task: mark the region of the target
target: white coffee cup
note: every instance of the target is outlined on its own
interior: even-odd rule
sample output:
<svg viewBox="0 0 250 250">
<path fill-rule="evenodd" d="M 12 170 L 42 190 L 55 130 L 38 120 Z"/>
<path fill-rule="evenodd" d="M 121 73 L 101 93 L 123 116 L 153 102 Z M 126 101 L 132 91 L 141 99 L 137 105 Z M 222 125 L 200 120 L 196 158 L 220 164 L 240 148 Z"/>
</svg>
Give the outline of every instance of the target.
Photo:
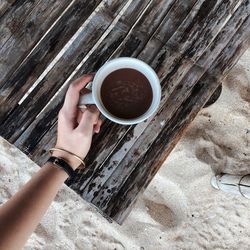
<svg viewBox="0 0 250 250">
<path fill-rule="evenodd" d="M 159 106 L 161 98 L 161 88 L 159 79 L 154 70 L 148 65 L 142 61 L 134 58 L 125 57 L 121 57 L 109 61 L 102 66 L 96 73 L 92 83 L 92 92 L 81 96 L 79 102 L 79 108 L 87 104 L 95 104 L 103 115 L 110 120 L 116 123 L 124 125 L 130 125 L 139 123 L 145 120 L 151 116 L 155 112 Z M 117 70 L 124 68 L 129 68 L 134 69 L 142 73 L 148 80 L 151 85 L 153 96 L 152 102 L 148 110 L 142 115 L 138 117 L 131 119 L 123 119 L 115 116 L 106 109 L 102 102 L 101 95 L 101 87 L 104 80 L 110 73 Z"/>
</svg>

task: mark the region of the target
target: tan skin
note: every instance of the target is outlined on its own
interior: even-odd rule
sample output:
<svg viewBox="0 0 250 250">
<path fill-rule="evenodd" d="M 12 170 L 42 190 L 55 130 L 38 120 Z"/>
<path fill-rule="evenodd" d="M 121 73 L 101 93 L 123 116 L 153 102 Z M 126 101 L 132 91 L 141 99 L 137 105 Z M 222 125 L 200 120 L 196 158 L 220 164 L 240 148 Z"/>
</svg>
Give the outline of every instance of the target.
<svg viewBox="0 0 250 250">
<path fill-rule="evenodd" d="M 13 197 L 0 207 L 0 250 L 9 250 L 22 249 L 28 239 L 33 232 L 55 197 L 64 182 L 68 177 L 65 171 L 50 163 L 46 163 L 20 190 Z M 59 113 L 58 120 L 58 130 L 57 141 L 55 147 L 67 150 L 79 156 L 84 159 L 90 148 L 93 134 L 99 132 L 101 126 L 101 122 L 97 108 L 93 104 L 84 110 L 80 110 L 77 106 L 80 94 L 88 91 L 84 88 L 87 83 L 92 80 L 93 75 L 85 75 L 72 83 L 67 92 L 63 106 Z M 75 169 L 80 165 L 79 161 L 66 153 L 54 152 L 53 155 L 62 158 L 70 164 Z"/>
</svg>

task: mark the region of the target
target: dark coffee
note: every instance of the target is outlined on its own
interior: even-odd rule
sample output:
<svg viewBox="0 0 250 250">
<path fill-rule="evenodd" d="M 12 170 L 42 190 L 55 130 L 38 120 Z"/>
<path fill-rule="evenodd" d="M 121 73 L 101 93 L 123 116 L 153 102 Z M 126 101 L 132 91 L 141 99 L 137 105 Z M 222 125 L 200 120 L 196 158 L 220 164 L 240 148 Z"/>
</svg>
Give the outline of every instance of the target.
<svg viewBox="0 0 250 250">
<path fill-rule="evenodd" d="M 143 74 L 136 70 L 128 68 L 125 68 L 114 71 L 107 76 L 104 80 L 101 89 L 101 97 L 103 104 L 108 111 L 115 116 L 119 118 L 127 119 L 131 119 L 136 118 L 144 114 L 149 108 L 152 102 L 153 96 L 152 89 L 150 84 L 148 80 Z"/>
</svg>

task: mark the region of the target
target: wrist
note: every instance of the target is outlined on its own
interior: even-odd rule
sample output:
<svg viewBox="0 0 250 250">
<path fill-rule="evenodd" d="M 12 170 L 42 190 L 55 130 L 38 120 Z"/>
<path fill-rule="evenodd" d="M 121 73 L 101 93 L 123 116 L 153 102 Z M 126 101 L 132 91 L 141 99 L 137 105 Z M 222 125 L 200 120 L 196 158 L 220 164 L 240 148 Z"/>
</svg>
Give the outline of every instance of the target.
<svg viewBox="0 0 250 250">
<path fill-rule="evenodd" d="M 69 154 L 65 152 L 53 151 L 52 154 L 52 156 L 54 156 L 62 159 L 66 161 L 74 170 L 78 168 L 81 164 L 80 162 Z"/>
<path fill-rule="evenodd" d="M 64 182 L 69 176 L 67 172 L 63 169 L 62 168 L 58 168 L 56 165 L 51 162 L 47 161 L 44 167 L 48 169 L 47 171 L 52 172 L 55 174 L 60 175 L 62 178 Z"/>
</svg>

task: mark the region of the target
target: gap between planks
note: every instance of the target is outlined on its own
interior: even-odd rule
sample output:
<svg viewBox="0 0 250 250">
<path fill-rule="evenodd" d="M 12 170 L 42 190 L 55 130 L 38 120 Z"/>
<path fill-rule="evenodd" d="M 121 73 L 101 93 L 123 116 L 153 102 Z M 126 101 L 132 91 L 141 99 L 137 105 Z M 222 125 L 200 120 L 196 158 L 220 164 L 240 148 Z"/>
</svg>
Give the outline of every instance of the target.
<svg viewBox="0 0 250 250">
<path fill-rule="evenodd" d="M 83 24 L 75 33 L 72 37 L 59 52 L 56 56 L 51 62 L 45 69 L 44 71 L 34 83 L 28 90 L 27 92 L 18 103 L 20 105 L 28 96 L 32 91 L 41 81 L 53 67 L 59 60 L 63 55 L 66 50 L 67 50 L 77 37 L 81 31 L 85 28 L 90 21 L 91 19 L 96 13 L 100 7 L 104 5 L 104 1 L 102 1 L 96 8 L 93 12 L 86 20 Z M 62 17 L 73 4 L 76 1 L 74 0 L 63 12 L 53 24 L 41 38 L 39 41 L 36 45 L 25 58 L 24 60 L 29 57 L 29 55 L 37 48 L 35 47 L 39 47 L 40 43 L 43 39 L 51 30 L 60 20 Z"/>
<path fill-rule="evenodd" d="M 87 54 L 71 74 L 65 81 L 64 83 L 58 90 L 48 103 L 39 113 L 36 117 L 37 118 L 40 116 L 47 107 L 58 95 L 69 83 L 73 78 L 76 74 L 79 69 L 87 60 L 95 50 L 101 43 L 110 32 L 126 10 L 129 6 L 133 0 L 129 0 L 112 22 L 108 28 L 103 34 L 98 41 L 94 46 Z M 91 20 L 92 18 L 100 8 L 103 4 L 103 2 L 101 2 L 97 9 L 91 15 L 88 19 L 87 19 L 85 24 L 81 26 L 74 36 L 72 38 L 68 44 L 64 47 L 60 53 L 60 57 L 63 56 L 64 53 L 70 46 L 81 32 Z M 60 58 L 59 57 L 55 62 L 46 72 L 40 80 L 39 82 L 44 78 L 47 73 L 56 63 Z M 37 86 L 31 87 L 33 87 L 31 91 Z M 91 72 L 87 72 L 85 73 L 89 73 Z"/>
</svg>

